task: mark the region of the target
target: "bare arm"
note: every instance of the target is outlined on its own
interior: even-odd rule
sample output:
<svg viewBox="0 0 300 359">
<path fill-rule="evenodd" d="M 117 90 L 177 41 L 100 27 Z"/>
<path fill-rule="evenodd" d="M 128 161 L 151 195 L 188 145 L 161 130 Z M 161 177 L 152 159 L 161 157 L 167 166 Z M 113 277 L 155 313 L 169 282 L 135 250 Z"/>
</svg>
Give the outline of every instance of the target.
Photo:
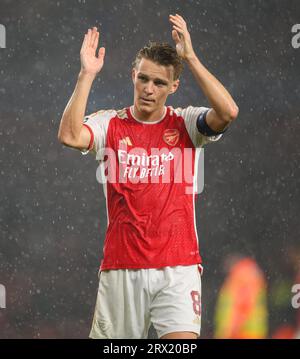
<svg viewBox="0 0 300 359">
<path fill-rule="evenodd" d="M 190 35 L 187 29 L 186 23 L 180 15 L 176 14 L 176 16 L 170 15 L 170 21 L 173 25 L 172 36 L 176 44 L 176 49 L 179 56 L 180 56 L 186 61 L 198 84 L 204 93 L 212 108 L 208 113 L 206 117 L 206 122 L 211 129 L 218 132 L 221 131 L 229 125 L 238 115 L 238 108 L 236 104 L 229 93 L 221 83 L 203 66 L 193 49 Z"/>
<path fill-rule="evenodd" d="M 81 65 L 81 71 L 80 71 L 75 89 L 65 109 L 59 126 L 58 137 L 59 141 L 67 146 L 79 149 L 85 149 L 88 147 L 90 140 L 90 134 L 87 128 L 83 124 L 83 119 L 85 114 L 88 97 L 94 80 L 98 72 L 99 73 L 103 66 L 105 53 L 105 48 L 101 47 L 98 52 L 98 58 L 96 55 L 96 51 L 99 39 L 99 32 L 97 32 L 97 28 L 94 27 L 93 29 L 89 29 L 84 38 L 80 53 Z"/>
</svg>

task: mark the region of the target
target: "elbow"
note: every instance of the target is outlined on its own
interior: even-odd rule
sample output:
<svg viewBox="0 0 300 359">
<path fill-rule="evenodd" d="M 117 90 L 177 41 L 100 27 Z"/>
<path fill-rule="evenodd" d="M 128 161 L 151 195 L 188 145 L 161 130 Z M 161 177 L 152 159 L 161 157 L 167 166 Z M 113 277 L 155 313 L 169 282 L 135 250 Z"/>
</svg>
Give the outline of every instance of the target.
<svg viewBox="0 0 300 359">
<path fill-rule="evenodd" d="M 237 118 L 239 113 L 239 109 L 237 105 L 235 103 L 234 105 L 230 107 L 226 114 L 222 116 L 223 121 L 227 123 L 231 123 L 233 121 Z"/>
<path fill-rule="evenodd" d="M 232 108 L 230 112 L 230 117 L 231 121 L 235 120 L 238 116 L 239 112 L 239 109 L 237 105 L 235 104 Z"/>
<path fill-rule="evenodd" d="M 57 137 L 58 141 L 62 144 L 66 144 L 66 139 L 64 135 L 59 131 Z"/>
<path fill-rule="evenodd" d="M 66 146 L 72 146 L 74 140 L 73 136 L 61 127 L 60 126 L 57 136 L 57 138 L 60 143 Z"/>
<path fill-rule="evenodd" d="M 72 139 L 72 134 L 69 129 L 68 122 L 70 122 L 69 118 L 64 114 L 63 115 L 61 119 L 58 131 L 57 138 L 59 142 L 60 143 L 67 146 L 71 144 L 70 143 Z"/>
<path fill-rule="evenodd" d="M 67 146 L 71 146 L 73 145 L 73 141 L 70 138 L 59 132 L 57 137 L 59 142 L 64 145 Z"/>
<path fill-rule="evenodd" d="M 57 137 L 58 141 L 62 144 L 64 144 L 65 138 L 64 132 L 62 126 L 63 119 L 62 117 L 58 131 Z"/>
<path fill-rule="evenodd" d="M 58 133 L 57 138 L 60 143 L 63 143 L 63 139 L 60 133 Z"/>
</svg>

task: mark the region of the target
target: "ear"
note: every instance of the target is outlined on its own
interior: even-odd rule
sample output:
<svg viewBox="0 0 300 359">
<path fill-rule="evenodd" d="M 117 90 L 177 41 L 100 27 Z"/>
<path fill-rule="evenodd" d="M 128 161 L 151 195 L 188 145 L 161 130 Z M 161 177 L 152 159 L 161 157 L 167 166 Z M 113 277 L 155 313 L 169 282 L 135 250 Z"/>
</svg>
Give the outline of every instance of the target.
<svg viewBox="0 0 300 359">
<path fill-rule="evenodd" d="M 172 94 L 176 92 L 179 86 L 180 80 L 178 79 L 174 81 L 173 82 L 170 92 L 169 90 L 169 94 Z"/>
<path fill-rule="evenodd" d="M 135 82 L 136 69 L 134 67 L 132 70 L 132 80 L 134 84 Z"/>
</svg>

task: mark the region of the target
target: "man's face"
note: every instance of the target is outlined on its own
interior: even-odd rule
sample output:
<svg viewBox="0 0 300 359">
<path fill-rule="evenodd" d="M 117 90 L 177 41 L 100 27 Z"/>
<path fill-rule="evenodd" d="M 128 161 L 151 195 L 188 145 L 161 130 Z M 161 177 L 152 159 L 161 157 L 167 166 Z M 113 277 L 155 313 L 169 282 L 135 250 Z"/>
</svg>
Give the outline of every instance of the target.
<svg viewBox="0 0 300 359">
<path fill-rule="evenodd" d="M 137 67 L 132 70 L 132 77 L 134 85 L 134 103 L 138 111 L 144 113 L 151 113 L 162 108 L 165 105 L 168 95 L 175 92 L 179 84 L 179 80 L 173 80 L 173 66 L 167 66 L 160 65 L 150 60 L 142 58 Z"/>
</svg>

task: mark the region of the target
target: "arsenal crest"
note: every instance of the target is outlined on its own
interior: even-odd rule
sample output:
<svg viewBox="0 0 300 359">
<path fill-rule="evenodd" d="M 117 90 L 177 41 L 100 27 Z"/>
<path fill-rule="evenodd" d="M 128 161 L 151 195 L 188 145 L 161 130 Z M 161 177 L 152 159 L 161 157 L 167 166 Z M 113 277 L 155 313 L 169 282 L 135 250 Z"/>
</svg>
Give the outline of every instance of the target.
<svg viewBox="0 0 300 359">
<path fill-rule="evenodd" d="M 163 139 L 167 144 L 171 146 L 175 146 L 177 143 L 179 139 L 180 134 L 178 129 L 168 129 L 164 131 L 163 135 Z"/>
</svg>

